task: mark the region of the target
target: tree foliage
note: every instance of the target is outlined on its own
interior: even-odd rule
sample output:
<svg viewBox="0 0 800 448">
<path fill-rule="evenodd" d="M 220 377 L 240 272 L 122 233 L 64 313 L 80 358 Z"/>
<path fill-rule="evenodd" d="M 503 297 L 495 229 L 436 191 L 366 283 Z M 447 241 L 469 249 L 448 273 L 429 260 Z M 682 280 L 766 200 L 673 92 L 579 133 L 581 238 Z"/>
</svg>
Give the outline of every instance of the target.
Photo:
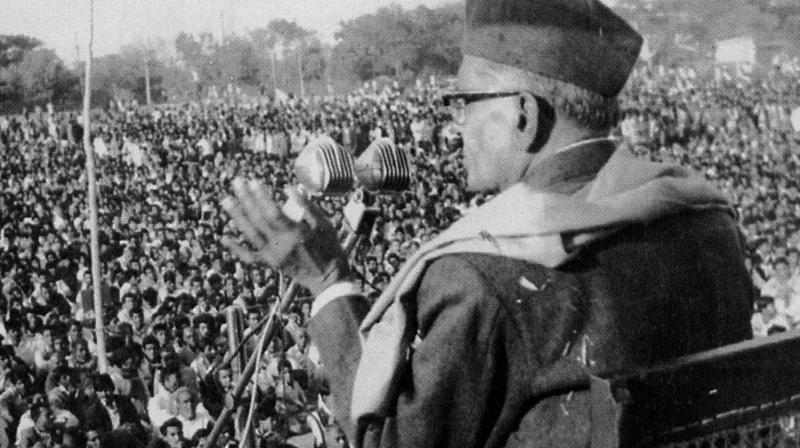
<svg viewBox="0 0 800 448">
<path fill-rule="evenodd" d="M 80 97 L 79 78 L 67 68 L 52 49 L 41 48 L 41 41 L 30 36 L 15 35 L 13 36 L 0 36 L 0 109 L 5 110 L 17 110 L 25 106 L 44 105 L 49 102 L 59 106 L 75 103 Z"/>
<path fill-rule="evenodd" d="M 381 75 L 410 78 L 426 72 L 443 73 L 454 73 L 461 59 L 459 46 L 463 25 L 463 8 L 459 5 L 433 9 L 421 6 L 414 10 L 405 10 L 396 4 L 379 9 L 375 14 L 369 14 L 341 23 L 341 29 L 335 34 L 339 42 L 334 49 L 334 58 L 352 66 L 354 73 L 359 79 L 364 80 Z"/>
<path fill-rule="evenodd" d="M 456 72 L 462 57 L 460 47 L 464 23 L 464 1 L 456 1 L 438 8 L 405 9 L 398 3 L 341 23 L 333 44 L 322 42 L 315 32 L 286 19 L 276 19 L 243 35 L 228 35 L 220 40 L 210 33 L 193 34 L 181 33 L 172 41 L 150 40 L 127 45 L 115 54 L 95 58 L 93 73 L 94 104 L 102 105 L 114 99 L 145 99 L 145 66 L 150 76 L 153 101 L 187 99 L 210 91 L 225 92 L 229 86 L 253 91 L 278 89 L 299 94 L 302 85 L 311 94 L 327 93 L 329 84 L 341 92 L 349 90 L 364 81 L 381 76 L 390 76 L 405 84 L 432 74 L 451 75 Z M 709 61 L 716 41 L 737 36 L 753 36 L 765 63 L 771 52 L 783 52 L 793 56 L 800 54 L 800 0 L 618 0 L 616 9 L 645 36 L 654 62 L 672 64 L 696 60 Z M 81 70 L 69 71 L 52 51 L 42 48 L 42 42 L 33 37 L 21 35 L 0 35 L 0 106 L 9 109 L 51 101 L 55 104 L 79 103 Z"/>
</svg>

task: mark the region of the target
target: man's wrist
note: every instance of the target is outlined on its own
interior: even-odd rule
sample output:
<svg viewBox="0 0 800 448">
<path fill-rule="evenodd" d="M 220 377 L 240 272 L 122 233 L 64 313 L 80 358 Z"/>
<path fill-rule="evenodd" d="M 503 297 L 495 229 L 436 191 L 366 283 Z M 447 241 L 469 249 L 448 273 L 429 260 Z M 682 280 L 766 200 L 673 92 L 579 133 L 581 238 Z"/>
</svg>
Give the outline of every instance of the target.
<svg viewBox="0 0 800 448">
<path fill-rule="evenodd" d="M 314 281 L 304 284 L 315 297 L 320 295 L 326 289 L 335 284 L 349 280 L 349 266 L 346 261 L 332 260 L 328 265 L 323 274 Z"/>
</svg>

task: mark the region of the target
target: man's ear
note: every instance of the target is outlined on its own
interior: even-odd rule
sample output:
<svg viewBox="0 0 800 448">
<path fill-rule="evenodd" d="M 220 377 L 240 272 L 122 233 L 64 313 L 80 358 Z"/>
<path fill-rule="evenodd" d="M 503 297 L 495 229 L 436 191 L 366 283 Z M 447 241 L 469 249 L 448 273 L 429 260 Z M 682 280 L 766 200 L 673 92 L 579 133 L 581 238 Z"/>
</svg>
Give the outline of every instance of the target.
<svg viewBox="0 0 800 448">
<path fill-rule="evenodd" d="M 525 133 L 530 142 L 527 151 L 534 154 L 540 151 L 546 144 L 549 139 L 555 124 L 556 116 L 555 111 L 551 104 L 544 99 L 533 95 L 528 92 L 521 92 L 520 95 L 518 128 L 520 132 Z"/>
<path fill-rule="evenodd" d="M 538 121 L 538 106 L 534 96 L 527 92 L 521 92 L 519 96 L 519 119 L 517 127 L 520 132 L 530 135 L 532 141 L 536 132 L 536 125 Z"/>
</svg>

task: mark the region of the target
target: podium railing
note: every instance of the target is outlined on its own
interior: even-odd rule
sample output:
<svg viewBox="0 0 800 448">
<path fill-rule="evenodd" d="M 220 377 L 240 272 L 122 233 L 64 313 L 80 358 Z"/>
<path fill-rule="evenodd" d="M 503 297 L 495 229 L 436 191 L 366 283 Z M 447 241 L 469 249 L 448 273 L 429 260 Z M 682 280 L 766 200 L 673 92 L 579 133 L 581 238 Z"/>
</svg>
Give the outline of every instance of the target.
<svg viewBox="0 0 800 448">
<path fill-rule="evenodd" d="M 800 446 L 800 333 L 792 332 L 734 344 L 680 358 L 669 363 L 632 374 L 611 376 L 611 385 L 616 401 L 622 405 L 620 425 L 620 439 L 622 447 L 765 447 Z"/>
</svg>

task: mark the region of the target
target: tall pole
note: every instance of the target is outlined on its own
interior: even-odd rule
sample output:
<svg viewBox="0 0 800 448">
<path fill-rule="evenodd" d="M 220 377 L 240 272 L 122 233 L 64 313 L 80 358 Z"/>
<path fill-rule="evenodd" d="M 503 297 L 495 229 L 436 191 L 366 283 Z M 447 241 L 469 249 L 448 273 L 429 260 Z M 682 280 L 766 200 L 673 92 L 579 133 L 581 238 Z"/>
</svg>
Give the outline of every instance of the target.
<svg viewBox="0 0 800 448">
<path fill-rule="evenodd" d="M 100 373 L 106 373 L 108 368 L 106 359 L 101 286 L 101 278 L 99 252 L 98 225 L 94 153 L 91 145 L 90 128 L 91 74 L 93 36 L 93 24 L 94 0 L 90 0 L 90 20 L 88 52 L 85 68 L 85 74 L 83 108 L 83 144 L 86 155 L 87 193 L 89 212 L 90 234 L 91 269 L 94 303 L 95 325 L 98 365 Z"/>
<path fill-rule="evenodd" d="M 300 97 L 305 99 L 305 89 L 303 71 L 303 48 L 304 44 L 301 38 L 298 45 L 298 66 L 300 89 Z"/>
<path fill-rule="evenodd" d="M 151 90 L 150 79 L 149 62 L 147 56 L 145 56 L 144 61 L 145 85 L 146 101 L 146 105 L 150 106 L 151 102 Z"/>
<path fill-rule="evenodd" d="M 273 85 L 273 95 L 278 88 L 277 67 L 277 61 L 274 47 L 270 51 L 271 68 Z"/>
<path fill-rule="evenodd" d="M 221 45 L 224 45 L 225 30 L 224 17 L 224 6 L 220 11 L 220 30 L 221 34 L 220 37 L 220 41 Z"/>
<path fill-rule="evenodd" d="M 77 30 L 74 34 L 75 47 L 76 57 L 75 63 L 78 65 L 80 61 L 80 48 L 78 40 L 78 35 Z"/>
</svg>

